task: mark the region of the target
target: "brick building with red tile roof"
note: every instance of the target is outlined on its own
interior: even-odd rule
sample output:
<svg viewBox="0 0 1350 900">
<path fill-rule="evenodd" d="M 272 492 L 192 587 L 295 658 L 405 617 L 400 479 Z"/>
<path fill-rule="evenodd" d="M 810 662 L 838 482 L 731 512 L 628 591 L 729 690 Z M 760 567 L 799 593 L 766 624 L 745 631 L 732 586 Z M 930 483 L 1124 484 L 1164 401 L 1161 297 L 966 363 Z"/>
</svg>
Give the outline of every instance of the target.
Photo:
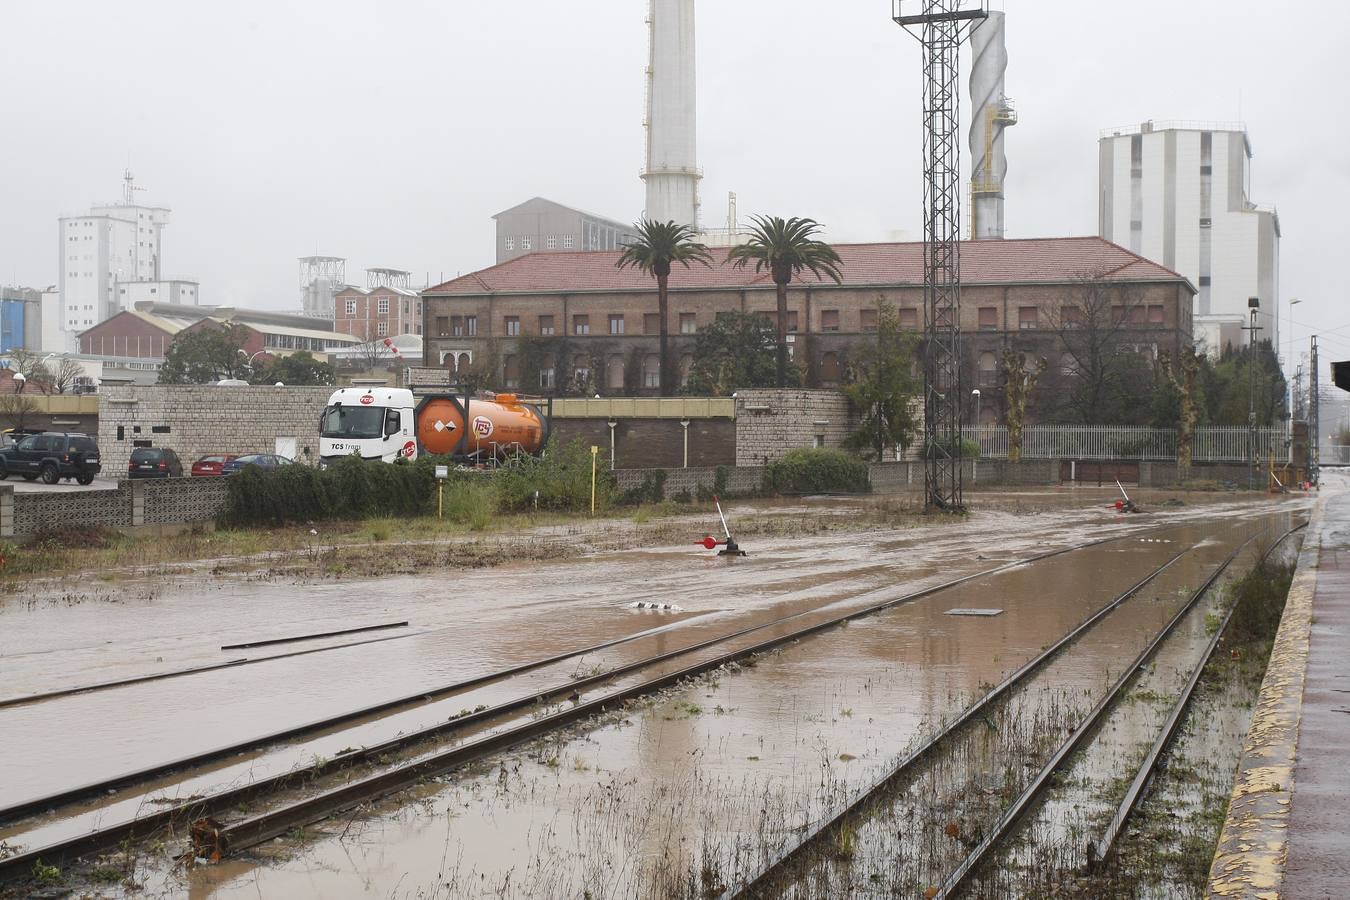
<svg viewBox="0 0 1350 900">
<path fill-rule="evenodd" d="M 490 386 L 534 393 L 566 393 L 580 378 L 602 395 L 655 395 L 658 382 L 657 337 L 659 330 L 655 281 L 634 269 L 616 269 L 619 251 L 528 254 L 422 291 L 425 365 L 455 369 L 470 364 L 488 368 Z M 1191 343 L 1194 288 L 1183 276 L 1096 236 L 963 242 L 961 318 L 967 385 L 986 388 L 998 387 L 998 355 L 1005 347 L 1049 361 L 1047 389 L 1054 389 L 1055 375 L 1067 366 L 1059 327 L 1089 289 L 1113 291 L 1126 322 L 1121 342 L 1144 352 L 1176 354 Z M 843 284 L 806 277 L 789 285 L 787 326 L 794 360 L 805 369 L 807 384 L 828 387 L 841 381 L 851 353 L 874 327 L 878 299 L 897 307 L 903 328 L 923 330 L 923 243 L 836 244 Z M 676 267 L 671 274 L 669 307 L 672 360 L 686 376 L 697 330 L 712 323 L 717 312 L 735 309 L 776 318 L 775 287 L 768 273 L 727 265 L 724 251 L 715 250 L 713 266 Z M 987 421 L 1001 415 L 996 395 L 985 405 Z"/>
</svg>

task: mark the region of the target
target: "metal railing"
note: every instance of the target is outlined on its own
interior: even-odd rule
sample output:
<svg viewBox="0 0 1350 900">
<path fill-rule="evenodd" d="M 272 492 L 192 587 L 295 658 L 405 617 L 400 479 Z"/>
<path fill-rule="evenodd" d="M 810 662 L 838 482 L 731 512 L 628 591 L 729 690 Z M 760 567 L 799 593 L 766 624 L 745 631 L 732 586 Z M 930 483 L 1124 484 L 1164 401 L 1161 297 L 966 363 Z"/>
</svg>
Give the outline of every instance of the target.
<svg viewBox="0 0 1350 900">
<path fill-rule="evenodd" d="M 1140 426 L 1027 426 L 1022 433 L 1022 459 L 1175 460 L 1177 447 L 1176 429 L 1163 429 Z M 1242 427 L 1202 427 L 1196 429 L 1192 441 L 1192 459 L 1196 462 L 1247 462 L 1252 432 Z M 1290 445 L 1287 427 L 1280 426 L 1254 429 L 1255 459 L 1265 461 L 1272 455 L 1280 462 L 1288 459 Z M 1008 434 L 1006 426 L 966 427 L 965 438 L 978 444 L 980 458 L 1007 458 Z"/>
</svg>

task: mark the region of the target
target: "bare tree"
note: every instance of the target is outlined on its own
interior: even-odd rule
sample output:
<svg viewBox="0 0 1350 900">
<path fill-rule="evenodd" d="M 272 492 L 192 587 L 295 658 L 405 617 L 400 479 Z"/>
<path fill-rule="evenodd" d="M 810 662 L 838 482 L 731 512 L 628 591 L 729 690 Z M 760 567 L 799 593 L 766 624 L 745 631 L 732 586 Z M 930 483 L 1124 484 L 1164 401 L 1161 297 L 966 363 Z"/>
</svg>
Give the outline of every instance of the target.
<svg viewBox="0 0 1350 900">
<path fill-rule="evenodd" d="M 1075 419 L 1084 424 L 1099 424 L 1115 420 L 1122 388 L 1132 369 L 1119 363 L 1120 353 L 1132 350 L 1135 342 L 1129 339 L 1147 319 L 1143 288 L 1136 284 L 1087 275 L 1076 280 L 1070 292 L 1071 299 L 1057 309 L 1047 309 L 1047 317 L 1063 351 L 1072 361 L 1074 384 L 1066 399 Z"/>
<path fill-rule="evenodd" d="M 1021 353 L 1005 348 L 1001 360 L 1005 373 L 1005 394 L 1007 406 L 1008 451 L 1006 456 L 1010 462 L 1020 461 L 1023 428 L 1027 402 L 1032 389 L 1047 367 L 1047 361 L 1043 358 L 1037 360 L 1029 366 Z"/>
<path fill-rule="evenodd" d="M 1196 400 L 1196 382 L 1201 367 L 1199 357 L 1193 347 L 1187 347 L 1181 353 L 1178 367 L 1174 367 L 1166 353 L 1160 357 L 1160 363 L 1164 374 L 1178 392 L 1180 399 L 1180 412 L 1178 426 L 1177 457 L 1178 466 L 1184 469 L 1190 467 L 1192 460 L 1192 448 L 1194 431 L 1199 418 L 1199 409 Z"/>
<path fill-rule="evenodd" d="M 79 363 L 69 357 L 61 356 L 56 366 L 50 369 L 50 379 L 49 383 L 53 391 L 58 394 L 64 394 L 71 389 L 85 377 L 85 371 Z"/>
<path fill-rule="evenodd" d="M 0 394 L 0 420 L 6 423 L 9 428 L 19 430 L 24 429 L 28 419 L 38 413 L 38 406 L 32 398 L 18 393 Z"/>
<path fill-rule="evenodd" d="M 41 358 L 31 351 L 23 348 L 16 348 L 9 353 L 9 369 L 15 373 L 16 388 L 15 393 L 23 393 L 26 389 L 46 393 L 50 391 L 51 374 Z"/>
</svg>

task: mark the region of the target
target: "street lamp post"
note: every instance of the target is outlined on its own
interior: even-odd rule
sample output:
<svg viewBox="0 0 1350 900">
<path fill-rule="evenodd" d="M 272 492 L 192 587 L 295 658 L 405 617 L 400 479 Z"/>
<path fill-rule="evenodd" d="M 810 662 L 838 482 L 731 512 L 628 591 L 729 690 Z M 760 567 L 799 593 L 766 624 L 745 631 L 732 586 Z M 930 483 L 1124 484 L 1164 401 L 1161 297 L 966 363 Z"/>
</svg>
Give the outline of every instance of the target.
<svg viewBox="0 0 1350 900">
<path fill-rule="evenodd" d="M 980 434 L 979 430 L 980 422 L 980 411 L 981 391 L 977 388 L 972 390 L 971 394 L 974 399 L 975 409 L 974 427 L 972 428 L 975 438 L 977 449 L 982 447 L 980 440 Z M 979 452 L 972 459 L 972 484 L 977 483 L 977 471 Z"/>
<path fill-rule="evenodd" d="M 615 468 L 615 432 L 618 422 L 614 419 L 609 419 L 607 423 L 610 435 L 610 468 L 612 472 Z"/>
<path fill-rule="evenodd" d="M 1258 297 L 1250 297 L 1248 303 L 1250 314 L 1249 337 L 1247 352 L 1249 415 L 1248 444 L 1249 490 L 1255 490 L 1256 440 L 1256 419 L 1254 402 L 1255 396 L 1255 377 L 1257 318 L 1260 302 Z"/>
</svg>

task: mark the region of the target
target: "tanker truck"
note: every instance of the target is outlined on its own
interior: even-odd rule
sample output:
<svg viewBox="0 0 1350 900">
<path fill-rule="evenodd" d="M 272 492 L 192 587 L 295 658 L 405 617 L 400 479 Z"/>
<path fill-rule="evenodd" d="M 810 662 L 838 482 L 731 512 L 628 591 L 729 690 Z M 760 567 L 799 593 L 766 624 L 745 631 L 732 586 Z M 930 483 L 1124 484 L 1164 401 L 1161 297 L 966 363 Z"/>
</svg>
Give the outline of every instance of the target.
<svg viewBox="0 0 1350 900">
<path fill-rule="evenodd" d="M 320 419 L 320 465 L 325 465 L 356 453 L 364 459 L 393 462 L 401 458 L 411 461 L 423 453 L 447 455 L 466 461 L 482 460 L 522 452 L 536 455 L 543 447 L 549 432 L 548 418 L 536 406 L 522 402 L 513 394 L 498 394 L 490 399 L 450 393 L 431 394 L 416 399 L 409 389 L 380 387 L 337 389 L 330 397 Z"/>
</svg>

